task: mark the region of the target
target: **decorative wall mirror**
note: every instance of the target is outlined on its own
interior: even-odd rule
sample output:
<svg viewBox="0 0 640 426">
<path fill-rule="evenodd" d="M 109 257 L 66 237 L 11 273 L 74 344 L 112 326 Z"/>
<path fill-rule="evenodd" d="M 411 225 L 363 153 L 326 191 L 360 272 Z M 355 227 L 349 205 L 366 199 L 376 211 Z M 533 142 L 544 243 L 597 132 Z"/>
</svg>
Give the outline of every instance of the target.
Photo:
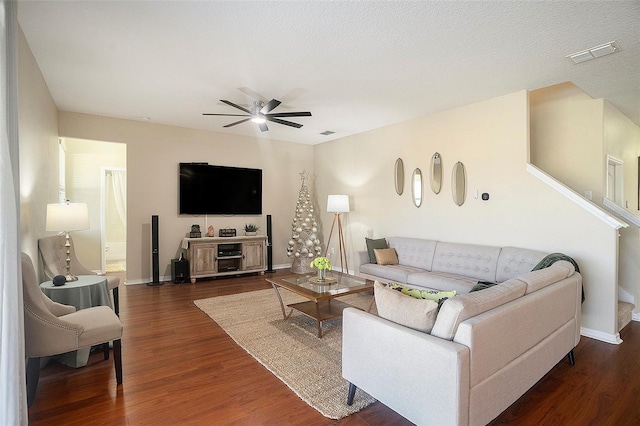
<svg viewBox="0 0 640 426">
<path fill-rule="evenodd" d="M 403 160 L 400 158 L 398 158 L 395 163 L 394 171 L 395 189 L 398 195 L 402 195 L 404 187 L 404 169 Z"/>
<path fill-rule="evenodd" d="M 421 206 L 423 194 L 422 175 L 421 171 L 418 167 L 413 171 L 412 180 L 412 193 L 414 205 L 417 207 Z"/>
<path fill-rule="evenodd" d="M 431 162 L 431 170 L 430 168 L 431 175 L 431 179 L 430 183 L 432 191 L 436 194 L 440 193 L 442 182 L 442 167 L 441 158 L 440 154 L 436 152 L 432 157 Z"/>
<path fill-rule="evenodd" d="M 452 192 L 454 203 L 459 206 L 460 206 L 464 203 L 466 195 L 466 174 L 464 164 L 458 161 L 453 167 L 452 176 Z"/>
</svg>

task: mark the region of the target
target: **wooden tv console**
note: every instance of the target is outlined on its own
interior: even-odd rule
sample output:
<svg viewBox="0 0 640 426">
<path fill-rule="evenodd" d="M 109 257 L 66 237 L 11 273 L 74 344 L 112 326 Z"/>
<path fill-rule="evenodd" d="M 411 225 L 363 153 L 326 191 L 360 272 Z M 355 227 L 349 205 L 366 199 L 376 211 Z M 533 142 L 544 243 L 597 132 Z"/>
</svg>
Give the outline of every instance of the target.
<svg viewBox="0 0 640 426">
<path fill-rule="evenodd" d="M 259 272 L 263 275 L 266 268 L 266 236 L 239 236 L 237 237 L 218 237 L 184 238 L 182 247 L 187 249 L 187 257 L 189 261 L 190 280 L 193 285 L 197 278 L 211 277 Z"/>
</svg>

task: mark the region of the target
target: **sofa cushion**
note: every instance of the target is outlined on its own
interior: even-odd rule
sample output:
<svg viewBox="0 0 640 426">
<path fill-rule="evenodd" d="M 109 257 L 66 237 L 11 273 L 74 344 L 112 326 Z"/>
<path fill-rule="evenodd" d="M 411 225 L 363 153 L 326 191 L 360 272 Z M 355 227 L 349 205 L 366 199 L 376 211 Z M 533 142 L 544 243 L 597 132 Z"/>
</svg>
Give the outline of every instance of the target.
<svg viewBox="0 0 640 426">
<path fill-rule="evenodd" d="M 397 265 L 381 265 L 368 263 L 360 265 L 359 269 L 360 275 L 369 275 L 373 277 L 372 279 L 379 279 L 385 282 L 397 282 L 406 283 L 408 275 L 418 272 L 423 272 L 424 270 L 417 268 L 399 264 Z"/>
<path fill-rule="evenodd" d="M 414 238 L 396 237 L 391 237 L 387 239 L 389 247 L 395 248 L 397 253 L 400 265 L 404 265 L 419 268 L 425 270 L 430 271 L 432 267 L 434 252 L 436 247 L 437 241 Z"/>
<path fill-rule="evenodd" d="M 391 248 L 387 248 L 383 249 L 374 249 L 375 256 L 377 264 L 382 265 L 395 265 L 399 264 L 397 255 L 395 249 Z"/>
<path fill-rule="evenodd" d="M 399 284 L 395 283 L 390 283 L 388 286 L 390 289 L 401 292 L 401 293 L 415 298 L 432 300 L 438 302 L 439 304 L 443 301 L 452 297 L 456 296 L 456 290 L 450 291 L 429 290 L 425 289 L 416 289 Z"/>
<path fill-rule="evenodd" d="M 519 276 L 532 270 L 546 255 L 546 253 L 532 250 L 514 247 L 503 247 L 500 253 L 497 264 L 496 277 L 495 282 L 503 282 Z"/>
<path fill-rule="evenodd" d="M 437 272 L 443 272 L 460 275 L 484 281 L 495 282 L 496 278 L 496 268 L 498 259 L 501 249 L 497 247 L 479 245 L 465 244 L 442 242 L 438 242 L 435 251 L 433 263 L 431 270 Z"/>
<path fill-rule="evenodd" d="M 373 239 L 365 238 L 366 245 L 369 256 L 369 262 L 376 264 L 376 259 L 374 251 L 376 249 L 383 249 L 388 247 L 386 239 L 382 238 L 383 239 Z"/>
<path fill-rule="evenodd" d="M 449 340 L 452 340 L 457 330 L 459 324 L 467 319 L 502 305 L 523 296 L 527 288 L 527 284 L 517 279 L 512 279 L 499 285 L 480 291 L 459 295 L 453 298 L 446 300 L 442 305 L 431 333 L 434 336 Z"/>
<path fill-rule="evenodd" d="M 478 279 L 463 276 L 449 273 L 439 272 L 420 272 L 408 275 L 406 283 L 413 286 L 418 286 L 430 289 L 447 290 L 455 290 L 460 294 L 469 292 L 478 281 Z"/>
<path fill-rule="evenodd" d="M 383 318 L 398 324 L 420 331 L 427 333 L 431 331 L 435 322 L 438 309 L 438 304 L 432 300 L 414 298 L 389 288 L 376 281 L 374 284 L 374 294 L 378 315 Z"/>
</svg>

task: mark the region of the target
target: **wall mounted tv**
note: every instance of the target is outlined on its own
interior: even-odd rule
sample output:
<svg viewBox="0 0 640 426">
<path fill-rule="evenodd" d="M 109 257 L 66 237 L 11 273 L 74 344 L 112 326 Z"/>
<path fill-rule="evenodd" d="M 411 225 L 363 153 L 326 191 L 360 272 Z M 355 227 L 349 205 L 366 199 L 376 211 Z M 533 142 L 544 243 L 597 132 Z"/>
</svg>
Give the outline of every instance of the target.
<svg viewBox="0 0 640 426">
<path fill-rule="evenodd" d="M 262 170 L 258 169 L 241 168 L 212 165 L 205 163 L 179 163 L 179 214 L 206 215 L 262 215 Z"/>
</svg>

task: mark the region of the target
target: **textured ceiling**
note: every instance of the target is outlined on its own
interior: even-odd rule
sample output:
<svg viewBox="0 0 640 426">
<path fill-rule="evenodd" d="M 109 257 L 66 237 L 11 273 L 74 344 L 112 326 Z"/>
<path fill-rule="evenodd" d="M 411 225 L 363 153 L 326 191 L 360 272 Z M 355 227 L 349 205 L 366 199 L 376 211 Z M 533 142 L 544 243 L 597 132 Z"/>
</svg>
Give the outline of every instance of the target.
<svg viewBox="0 0 640 426">
<path fill-rule="evenodd" d="M 303 143 L 315 144 L 524 89 L 532 90 L 570 80 L 594 98 L 605 98 L 636 123 L 640 124 L 640 1 L 484 1 L 480 2 L 374 1 L 257 1 L 18 1 L 18 19 L 59 110 L 137 120 L 148 116 L 150 122 Z M 290 119 L 304 125 L 300 130 L 270 123 L 270 131 L 261 133 L 251 121 L 226 129 L 221 126 L 236 121 L 235 117 L 202 117 L 202 112 L 235 113 L 239 111 L 218 101 L 222 98 L 248 107 L 253 100 L 251 95 L 284 102 L 274 112 L 311 111 L 314 116 Z M 618 40 L 621 52 L 576 65 L 564 56 L 613 40 Z M 327 130 L 336 132 L 329 137 L 319 134 Z"/>
</svg>

